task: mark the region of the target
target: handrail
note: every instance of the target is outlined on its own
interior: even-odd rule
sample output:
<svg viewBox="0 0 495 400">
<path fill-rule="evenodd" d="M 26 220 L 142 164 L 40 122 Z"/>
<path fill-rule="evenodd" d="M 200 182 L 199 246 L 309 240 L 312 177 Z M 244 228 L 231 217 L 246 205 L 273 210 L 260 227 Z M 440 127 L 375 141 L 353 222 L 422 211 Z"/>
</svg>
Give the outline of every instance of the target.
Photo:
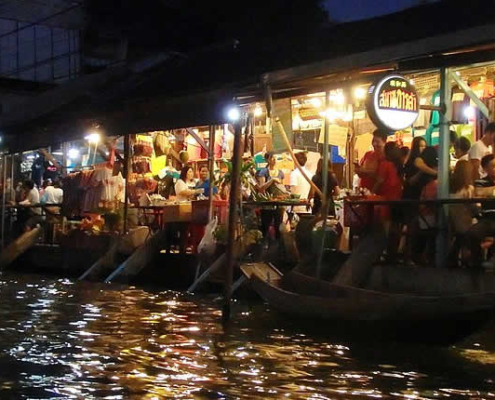
<svg viewBox="0 0 495 400">
<path fill-rule="evenodd" d="M 39 208 L 58 207 L 60 208 L 64 205 L 60 204 L 51 204 L 43 203 L 40 203 L 36 204 L 30 204 L 26 205 L 18 204 L 10 204 L 5 206 L 5 208 Z"/>
<path fill-rule="evenodd" d="M 407 199 L 401 200 L 372 200 L 368 199 L 364 200 L 354 200 L 343 198 L 344 202 L 353 205 L 405 205 L 422 204 L 426 205 L 431 204 L 435 205 L 458 204 L 471 204 L 478 203 L 482 204 L 487 203 L 495 203 L 495 198 L 480 198 L 458 199 L 439 199 L 411 200 Z"/>
</svg>

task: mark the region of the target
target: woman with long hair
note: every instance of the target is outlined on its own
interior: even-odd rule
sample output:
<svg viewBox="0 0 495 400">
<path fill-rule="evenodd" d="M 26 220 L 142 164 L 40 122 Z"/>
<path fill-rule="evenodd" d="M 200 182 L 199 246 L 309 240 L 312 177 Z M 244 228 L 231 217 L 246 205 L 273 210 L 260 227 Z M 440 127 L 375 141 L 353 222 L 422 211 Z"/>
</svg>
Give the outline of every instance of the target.
<svg viewBox="0 0 495 400">
<path fill-rule="evenodd" d="M 192 167 L 186 166 L 181 169 L 180 177 L 175 185 L 175 190 L 178 201 L 185 201 L 192 200 L 195 195 L 203 193 L 205 189 L 195 189 L 196 183 L 194 179 L 194 173 Z"/>
<path fill-rule="evenodd" d="M 437 216 L 435 207 L 425 205 L 421 205 L 416 209 L 416 213 L 420 216 L 416 222 L 416 231 L 410 235 L 413 239 L 411 244 L 412 246 L 411 258 L 416 264 L 420 264 L 424 262 L 430 263 L 434 261 L 435 240 L 432 240 L 432 233 L 436 225 L 436 220 Z M 420 178 L 422 191 L 421 189 L 420 200 L 435 200 L 437 196 L 438 181 L 436 175 L 421 174 Z M 438 164 L 438 155 L 435 147 L 427 147 L 418 158 L 428 167 L 436 171 Z"/>
<path fill-rule="evenodd" d="M 427 146 L 426 140 L 422 137 L 415 137 L 412 142 L 409 155 L 404 166 L 404 185 L 403 198 L 408 199 L 419 199 L 422 188 L 419 183 L 419 179 L 421 171 L 417 166 L 421 164 L 419 160 L 422 153 Z"/>
<path fill-rule="evenodd" d="M 286 191 L 284 184 L 285 173 L 276 166 L 277 161 L 274 153 L 269 151 L 265 155 L 267 166 L 259 171 L 257 175 L 258 184 L 260 192 L 266 192 L 274 194 Z M 281 237 L 280 230 L 280 224 L 282 223 L 284 210 L 280 208 L 277 209 L 269 208 L 262 208 L 260 213 L 261 223 L 261 229 L 264 237 L 266 240 L 269 236 L 270 227 L 273 222 L 274 227 L 275 236 L 278 241 Z"/>
<path fill-rule="evenodd" d="M 450 182 L 450 198 L 467 199 L 474 197 L 473 175 L 472 166 L 468 160 L 459 160 L 456 164 Z M 449 208 L 450 212 L 449 215 L 452 226 L 457 234 L 464 234 L 473 226 L 473 219 L 472 215 L 473 207 L 469 204 L 452 204 Z"/>
</svg>

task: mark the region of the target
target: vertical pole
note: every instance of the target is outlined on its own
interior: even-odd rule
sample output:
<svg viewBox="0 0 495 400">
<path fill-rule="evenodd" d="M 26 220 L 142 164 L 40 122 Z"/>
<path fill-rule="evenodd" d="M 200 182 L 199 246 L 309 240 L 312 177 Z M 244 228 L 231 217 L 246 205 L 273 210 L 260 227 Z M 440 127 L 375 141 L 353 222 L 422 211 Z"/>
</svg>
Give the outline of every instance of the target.
<svg viewBox="0 0 495 400">
<path fill-rule="evenodd" d="M 437 197 L 440 199 L 446 199 L 449 195 L 449 178 L 450 156 L 449 152 L 450 146 L 449 124 L 448 117 L 451 104 L 450 95 L 449 72 L 448 68 L 442 67 L 440 70 L 440 80 L 441 84 L 440 93 L 440 102 L 442 109 L 440 113 L 439 150 L 438 181 Z M 437 268 L 444 266 L 448 249 L 447 215 L 447 209 L 444 205 L 438 208 L 438 231 L 436 243 L 436 252 L 435 259 Z"/>
<path fill-rule="evenodd" d="M 321 266 L 323 257 L 325 241 L 325 236 L 326 222 L 328 211 L 328 207 L 329 201 L 327 193 L 328 193 L 328 143 L 329 123 L 328 119 L 325 114 L 322 121 L 323 127 L 324 136 L 323 151 L 322 168 L 323 180 L 323 189 L 322 210 L 321 208 L 323 222 L 322 229 L 322 239 L 320 251 L 318 255 L 318 259 L 316 273 L 316 278 L 319 279 L 321 274 Z M 325 92 L 325 99 L 324 103 L 326 111 L 328 104 L 329 92 Z"/>
<path fill-rule="evenodd" d="M 130 137 L 127 132 L 124 136 L 124 158 L 123 173 L 125 181 L 124 196 L 124 209 L 123 234 L 126 235 L 128 228 L 128 197 L 129 199 L 128 183 L 130 160 L 129 153 L 130 155 Z"/>
<path fill-rule="evenodd" d="M 262 84 L 264 91 L 265 102 L 266 110 L 266 133 L 272 134 L 272 126 L 273 126 L 272 122 L 276 114 L 273 109 L 273 100 L 271 88 L 269 84 L 268 75 L 262 75 Z"/>
<path fill-rule="evenodd" d="M 11 185 L 10 189 L 11 196 L 10 200 L 11 204 L 15 204 L 16 200 L 15 193 L 14 179 L 15 173 L 15 169 L 14 171 L 15 166 L 16 154 L 12 152 L 11 158 L 12 156 L 11 175 Z M 7 237 L 11 237 L 13 230 L 13 220 L 12 215 L 13 214 L 9 213 L 9 219 L 8 224 L 9 228 L 9 232 Z"/>
<path fill-rule="evenodd" d="M 240 190 L 240 170 L 242 157 L 241 146 L 242 133 L 240 121 L 237 121 L 234 126 L 234 145 L 232 161 L 232 171 L 230 193 L 229 204 L 228 237 L 226 255 L 225 283 L 224 290 L 224 305 L 222 315 L 223 322 L 227 322 L 230 318 L 230 312 L 232 292 L 233 269 L 234 263 L 234 250 L 236 226 L 238 198 Z"/>
<path fill-rule="evenodd" d="M 251 156 L 255 157 L 254 156 L 254 140 L 256 132 L 256 128 L 255 117 L 253 117 L 253 119 L 251 123 L 251 135 L 249 139 L 249 148 Z"/>
<path fill-rule="evenodd" d="M 10 201 L 15 203 L 15 193 L 14 178 L 15 174 L 14 170 L 15 166 L 15 155 L 14 153 L 10 156 L 12 157 L 11 174 L 11 196 L 14 196 L 13 198 L 11 197 Z"/>
<path fill-rule="evenodd" d="M 5 242 L 4 240 L 5 228 L 4 230 L 5 220 L 5 213 L 6 193 L 5 188 L 7 172 L 7 157 L 4 153 L 2 156 L 2 171 L 3 185 L 2 206 L 1 227 L 1 246 L 3 250 Z"/>
<path fill-rule="evenodd" d="M 214 176 L 215 178 L 214 171 L 214 165 L 215 157 L 214 153 L 215 139 L 215 133 L 216 125 L 209 125 L 209 148 L 208 161 L 209 177 L 210 185 L 209 183 L 208 200 L 208 221 L 211 221 L 213 214 L 213 190 Z"/>
<path fill-rule="evenodd" d="M 68 142 L 63 142 L 62 145 L 62 154 L 63 152 L 62 159 L 62 167 L 61 172 L 64 177 L 67 175 L 67 169 L 68 151 L 69 147 L 68 146 Z"/>
</svg>

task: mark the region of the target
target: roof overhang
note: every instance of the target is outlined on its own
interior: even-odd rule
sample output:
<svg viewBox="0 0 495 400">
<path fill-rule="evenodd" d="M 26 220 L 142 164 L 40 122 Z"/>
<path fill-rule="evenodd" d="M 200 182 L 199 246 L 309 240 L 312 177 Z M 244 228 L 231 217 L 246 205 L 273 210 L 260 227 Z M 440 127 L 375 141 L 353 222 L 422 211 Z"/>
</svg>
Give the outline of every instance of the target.
<svg viewBox="0 0 495 400">
<path fill-rule="evenodd" d="M 428 60 L 435 57 L 436 67 L 445 66 L 439 59 L 444 58 L 444 63 L 449 64 L 448 59 L 453 67 L 463 53 L 472 57 L 476 51 L 486 52 L 495 48 L 495 24 L 489 24 L 469 29 L 463 30 L 389 46 L 383 47 L 368 51 L 340 56 L 313 63 L 266 73 L 263 76 L 263 81 L 274 88 L 293 82 L 301 81 L 303 79 L 317 79 L 333 73 L 364 69 L 383 64 L 396 65 Z"/>
</svg>

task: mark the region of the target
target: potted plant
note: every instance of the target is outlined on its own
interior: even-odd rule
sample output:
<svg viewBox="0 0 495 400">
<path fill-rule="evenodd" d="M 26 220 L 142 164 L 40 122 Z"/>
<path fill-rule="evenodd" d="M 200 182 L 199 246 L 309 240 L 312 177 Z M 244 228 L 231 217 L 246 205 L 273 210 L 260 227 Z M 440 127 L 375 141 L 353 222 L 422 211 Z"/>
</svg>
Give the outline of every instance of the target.
<svg viewBox="0 0 495 400">
<path fill-rule="evenodd" d="M 232 180 L 232 162 L 226 160 L 225 163 L 227 170 L 224 174 L 219 177 L 215 184 L 219 189 L 219 191 L 224 199 L 227 199 L 229 194 L 228 189 L 230 187 Z M 240 173 L 240 184 L 241 188 L 250 189 L 252 192 L 254 187 L 251 174 L 251 170 L 254 166 L 254 163 L 252 161 L 248 161 L 241 164 Z M 238 196 L 241 198 L 242 202 L 242 196 Z"/>
</svg>

